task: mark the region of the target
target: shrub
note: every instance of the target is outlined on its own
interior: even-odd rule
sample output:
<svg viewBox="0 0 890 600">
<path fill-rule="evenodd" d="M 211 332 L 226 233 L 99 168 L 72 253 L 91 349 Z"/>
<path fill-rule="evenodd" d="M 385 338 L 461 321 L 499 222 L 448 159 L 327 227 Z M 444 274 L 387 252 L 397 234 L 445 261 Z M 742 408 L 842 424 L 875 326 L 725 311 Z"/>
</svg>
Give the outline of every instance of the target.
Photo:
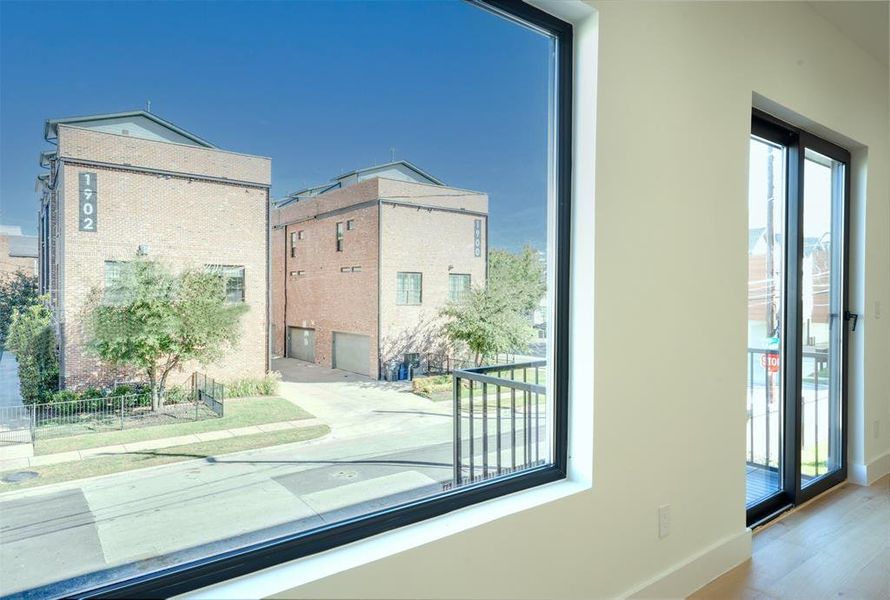
<svg viewBox="0 0 890 600">
<path fill-rule="evenodd" d="M 101 390 L 95 387 L 90 387 L 85 389 L 79 393 L 79 398 L 84 400 L 88 399 L 92 399 L 103 398 L 106 394 Z"/>
<path fill-rule="evenodd" d="M 52 394 L 51 398 L 48 400 L 52 403 L 57 403 L 73 401 L 80 399 L 78 395 L 74 390 L 61 390 Z"/>
<path fill-rule="evenodd" d="M 151 393 L 148 386 L 137 384 L 123 384 L 117 386 L 110 391 L 108 396 L 115 398 L 123 396 L 133 397 L 127 403 L 133 406 L 147 406 L 151 404 Z"/>
<path fill-rule="evenodd" d="M 438 375 L 435 376 L 415 378 L 412 382 L 412 391 L 416 394 L 429 398 L 434 392 L 447 391 L 452 388 L 452 375 Z"/>
<path fill-rule="evenodd" d="M 59 370 L 57 348 L 51 313 L 44 297 L 40 302 L 13 313 L 6 344 L 16 355 L 22 398 L 27 405 L 50 401 L 58 387 Z"/>
<path fill-rule="evenodd" d="M 258 396 L 272 396 L 278 394 L 280 378 L 280 373 L 272 372 L 261 378 L 245 378 L 229 382 L 225 384 L 225 395 L 229 398 L 234 398 Z"/>
<path fill-rule="evenodd" d="M 166 403 L 171 404 L 186 403 L 192 401 L 192 392 L 188 387 L 180 385 L 174 385 L 166 389 Z"/>
</svg>

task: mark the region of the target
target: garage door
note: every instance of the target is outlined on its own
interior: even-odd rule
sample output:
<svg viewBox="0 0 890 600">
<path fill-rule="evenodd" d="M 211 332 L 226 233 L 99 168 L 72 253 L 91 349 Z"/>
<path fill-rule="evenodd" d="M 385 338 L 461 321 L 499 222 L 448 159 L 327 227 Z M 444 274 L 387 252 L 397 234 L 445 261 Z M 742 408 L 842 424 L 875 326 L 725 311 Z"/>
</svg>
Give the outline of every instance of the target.
<svg viewBox="0 0 890 600">
<path fill-rule="evenodd" d="M 369 363 L 370 337 L 354 334 L 333 332 L 333 367 L 369 376 Z"/>
<path fill-rule="evenodd" d="M 315 362 L 315 330 L 305 328 L 289 327 L 289 336 L 288 357 L 311 362 Z"/>
</svg>

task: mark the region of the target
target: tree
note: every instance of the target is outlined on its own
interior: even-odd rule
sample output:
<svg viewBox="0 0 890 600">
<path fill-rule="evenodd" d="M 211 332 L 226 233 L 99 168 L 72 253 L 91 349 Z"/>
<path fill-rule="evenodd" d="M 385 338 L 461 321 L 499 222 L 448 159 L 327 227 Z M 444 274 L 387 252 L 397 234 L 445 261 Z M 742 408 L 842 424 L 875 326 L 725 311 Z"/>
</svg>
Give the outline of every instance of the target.
<svg viewBox="0 0 890 600">
<path fill-rule="evenodd" d="M 37 302 L 37 275 L 30 275 L 21 269 L 0 278 L 0 346 L 4 346 L 15 310 L 21 311 Z"/>
<path fill-rule="evenodd" d="M 206 365 L 218 359 L 229 349 L 237 344 L 240 333 L 239 321 L 248 307 L 242 303 L 227 303 L 224 279 L 219 274 L 190 269 L 177 276 L 157 261 L 139 259 L 122 265 L 116 281 L 103 291 L 98 289 L 93 291 L 94 301 L 86 319 L 90 349 L 103 360 L 113 365 L 134 367 L 144 372 L 150 384 L 153 410 L 157 410 L 165 401 L 167 377 L 175 369 L 191 359 Z"/>
<path fill-rule="evenodd" d="M 48 297 L 39 297 L 32 305 L 18 309 L 13 312 L 6 343 L 7 348 L 16 353 L 21 394 L 25 403 L 31 404 L 49 401 L 52 395 L 58 388 L 59 365 L 56 340 L 52 323 L 52 314 L 48 306 Z"/>
<path fill-rule="evenodd" d="M 494 249 L 489 252 L 489 271 L 487 287 L 499 296 L 509 297 L 517 309 L 529 314 L 537 308 L 546 291 L 546 285 L 543 266 L 540 257 L 540 253 L 530 246 L 526 246 L 518 253 L 514 253 L 504 250 Z"/>
<path fill-rule="evenodd" d="M 530 316 L 544 295 L 546 288 L 542 267 L 537 252 L 528 246 L 516 255 L 504 250 L 492 250 L 489 254 L 489 278 L 486 286 L 474 288 L 463 302 L 451 303 L 441 310 L 440 315 L 445 318 L 444 333 L 453 344 L 465 344 L 474 355 L 475 364 L 479 366 L 488 358 L 498 353 L 524 351 L 534 332 Z"/>
</svg>

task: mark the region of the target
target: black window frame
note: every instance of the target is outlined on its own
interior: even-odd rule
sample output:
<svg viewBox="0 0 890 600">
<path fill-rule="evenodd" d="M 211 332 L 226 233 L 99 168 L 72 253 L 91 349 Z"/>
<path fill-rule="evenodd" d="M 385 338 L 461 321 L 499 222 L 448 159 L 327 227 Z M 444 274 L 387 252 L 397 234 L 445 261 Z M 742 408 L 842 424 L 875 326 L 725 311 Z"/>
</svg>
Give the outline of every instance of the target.
<svg viewBox="0 0 890 600">
<path fill-rule="evenodd" d="M 344 244 L 344 233 L 345 229 L 344 222 L 337 222 L 335 226 L 336 244 L 336 252 L 343 252 Z"/>
<path fill-rule="evenodd" d="M 187 557 L 184 562 L 133 576 L 133 569 L 121 568 L 124 580 L 97 586 L 96 575 L 87 575 L 29 591 L 30 594 L 84 598 L 151 598 L 168 597 L 189 592 L 360 540 L 449 513 L 462 508 L 566 478 L 568 458 L 568 423 L 570 258 L 571 254 L 570 226 L 572 194 L 573 29 L 571 24 L 530 5 L 514 0 L 465 0 L 470 3 L 514 22 L 551 36 L 554 42 L 555 64 L 554 140 L 555 227 L 553 231 L 555 256 L 554 309 L 553 384 L 554 411 L 553 426 L 553 462 L 521 472 L 445 491 L 437 495 L 303 532 L 296 532 L 239 548 L 223 550 L 214 555 L 195 559 Z"/>
<path fill-rule="evenodd" d="M 797 235 L 803 218 L 805 149 L 809 148 L 845 165 L 844 183 L 843 228 L 841 314 L 849 312 L 849 266 L 851 186 L 852 161 L 849 151 L 755 107 L 752 111 L 750 137 L 757 137 L 783 147 L 787 152 L 785 201 L 787 209 L 785 228 L 782 233 L 786 241 L 796 237 L 796 244 L 788 244 L 783 271 L 786 304 L 782 323 L 784 348 L 799 348 L 803 334 L 801 318 L 803 237 Z M 746 507 L 746 523 L 750 528 L 765 524 L 789 509 L 802 504 L 846 481 L 848 470 L 848 367 L 850 332 L 846 320 L 842 318 L 843 334 L 842 338 L 840 418 L 841 440 L 839 451 L 842 468 L 822 476 L 815 482 L 805 487 L 801 484 L 800 414 L 802 409 L 798 392 L 801 388 L 802 364 L 800 354 L 782 361 L 783 412 L 782 435 L 782 454 L 783 468 L 779 490 Z"/>
</svg>

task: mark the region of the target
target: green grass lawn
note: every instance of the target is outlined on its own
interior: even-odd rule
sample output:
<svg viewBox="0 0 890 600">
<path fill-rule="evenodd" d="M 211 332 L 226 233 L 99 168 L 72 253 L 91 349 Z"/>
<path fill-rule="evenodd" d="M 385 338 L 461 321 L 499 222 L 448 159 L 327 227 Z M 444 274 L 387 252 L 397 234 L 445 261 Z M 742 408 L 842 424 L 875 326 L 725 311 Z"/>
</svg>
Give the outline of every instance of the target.
<svg viewBox="0 0 890 600">
<path fill-rule="evenodd" d="M 276 422 L 312 418 L 311 414 L 282 398 L 277 397 L 236 398 L 225 402 L 224 416 L 195 421 L 95 433 L 54 439 L 38 440 L 35 446 L 35 455 L 42 455 L 150 440 Z"/>
<path fill-rule="evenodd" d="M 189 460 L 220 456 L 229 453 L 315 439 L 326 434 L 331 430 L 325 425 L 318 425 L 309 427 L 236 437 L 206 442 L 200 442 L 160 449 L 142 451 L 112 456 L 88 458 L 77 461 L 39 467 L 30 467 L 25 470 L 37 472 L 39 477 L 14 484 L 0 483 L 0 493 L 9 491 L 98 476 Z M 23 470 L 17 469 L 12 471 L 0 472 L 0 478 L 7 474 Z"/>
</svg>

